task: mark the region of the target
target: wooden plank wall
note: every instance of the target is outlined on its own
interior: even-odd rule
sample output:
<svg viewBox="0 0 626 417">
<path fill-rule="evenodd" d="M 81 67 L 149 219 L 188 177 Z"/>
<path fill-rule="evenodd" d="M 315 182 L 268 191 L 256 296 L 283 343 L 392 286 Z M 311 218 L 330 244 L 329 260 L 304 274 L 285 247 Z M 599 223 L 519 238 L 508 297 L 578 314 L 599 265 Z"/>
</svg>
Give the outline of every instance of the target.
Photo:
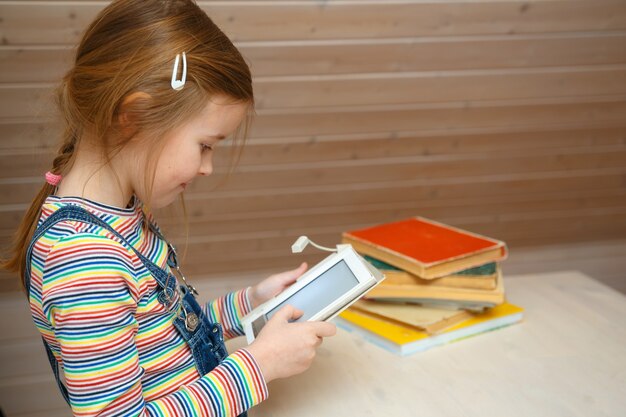
<svg viewBox="0 0 626 417">
<path fill-rule="evenodd" d="M 526 250 L 550 243 L 569 243 L 561 256 L 545 251 L 544 268 L 580 267 L 575 261 L 587 251 L 586 244 L 571 252 L 572 243 L 626 237 L 626 1 L 591 0 L 291 1 L 243 1 L 199 2 L 240 47 L 255 75 L 258 117 L 239 169 L 226 185 L 216 188 L 217 178 L 197 182 L 186 192 L 191 224 L 185 269 L 205 297 L 247 284 L 265 271 L 295 266 L 300 259 L 289 254 L 289 245 L 302 233 L 327 246 L 337 242 L 340 231 L 418 214 L 506 240 L 512 249 L 511 271 L 527 270 L 536 258 Z M 0 1 L 0 246 L 4 247 L 49 165 L 56 138 L 49 92 L 70 63 L 72 48 L 86 25 L 107 1 Z M 21 296 L 0 293 L 0 405 L 9 416 L 64 416 L 69 414 L 55 386 L 39 338 Z M 162 226 L 181 246 L 185 240 L 176 209 L 157 214 Z M 591 256 L 617 265 L 624 254 L 623 244 L 594 246 Z M 0 292 L 17 289 L 15 277 L 1 275 Z M 308 251 L 307 261 L 319 260 L 320 254 Z"/>
<path fill-rule="evenodd" d="M 215 188 L 227 158 L 218 159 L 215 178 L 194 182 L 186 192 L 191 232 L 186 240 L 179 210 L 162 210 L 157 219 L 180 249 L 188 242 L 184 268 L 195 279 L 215 280 L 242 273 L 295 267 L 302 258 L 312 263 L 324 256 L 312 250 L 297 258 L 290 254 L 290 244 L 303 233 L 323 245 L 337 244 L 341 231 L 418 214 L 505 240 L 510 247 L 626 237 L 626 4 L 624 0 L 550 0 L 342 1 L 200 1 L 203 8 L 237 44 L 253 69 L 258 115 L 240 166 L 225 185 Z M 4 247 L 49 165 L 57 137 L 50 97 L 51 89 L 71 62 L 72 49 L 84 28 L 107 1 L 0 1 L 0 243 Z M 17 290 L 16 278 L 0 275 L 0 291 Z"/>
</svg>

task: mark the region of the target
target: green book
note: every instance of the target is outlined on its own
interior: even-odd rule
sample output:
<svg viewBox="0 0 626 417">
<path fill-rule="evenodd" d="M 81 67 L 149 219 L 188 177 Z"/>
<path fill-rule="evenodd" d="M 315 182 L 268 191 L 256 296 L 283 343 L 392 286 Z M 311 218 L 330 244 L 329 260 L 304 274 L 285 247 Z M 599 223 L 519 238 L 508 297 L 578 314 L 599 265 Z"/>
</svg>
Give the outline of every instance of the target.
<svg viewBox="0 0 626 417">
<path fill-rule="evenodd" d="M 487 275 L 492 275 L 496 273 L 496 262 L 491 262 L 484 265 L 466 269 L 455 273 L 450 275 L 482 276 Z M 402 271 L 398 268 L 382 261 L 374 258 L 368 255 L 362 256 L 375 267 L 382 270 L 391 270 Z"/>
</svg>

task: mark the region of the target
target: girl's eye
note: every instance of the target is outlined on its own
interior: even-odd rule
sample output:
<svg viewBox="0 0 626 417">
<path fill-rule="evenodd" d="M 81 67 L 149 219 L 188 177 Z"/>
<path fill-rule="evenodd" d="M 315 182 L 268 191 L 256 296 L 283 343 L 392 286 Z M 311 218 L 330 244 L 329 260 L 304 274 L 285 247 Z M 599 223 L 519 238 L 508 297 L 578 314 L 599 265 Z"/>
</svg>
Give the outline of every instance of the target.
<svg viewBox="0 0 626 417">
<path fill-rule="evenodd" d="M 211 145 L 201 144 L 201 147 L 203 151 L 209 149 L 207 150 L 211 150 L 213 149 Z"/>
</svg>

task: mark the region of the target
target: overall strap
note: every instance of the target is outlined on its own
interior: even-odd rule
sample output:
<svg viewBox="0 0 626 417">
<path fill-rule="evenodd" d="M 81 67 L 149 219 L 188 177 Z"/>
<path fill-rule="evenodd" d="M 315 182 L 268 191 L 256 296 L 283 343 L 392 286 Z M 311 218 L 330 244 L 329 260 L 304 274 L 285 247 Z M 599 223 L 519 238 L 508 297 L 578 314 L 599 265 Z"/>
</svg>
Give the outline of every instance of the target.
<svg viewBox="0 0 626 417">
<path fill-rule="evenodd" d="M 84 208 L 74 205 L 69 205 L 61 208 L 50 215 L 42 224 L 37 227 L 27 250 L 26 256 L 25 275 L 24 279 L 27 297 L 29 296 L 31 284 L 30 278 L 31 272 L 31 259 L 34 246 L 38 239 L 42 237 L 49 229 L 57 223 L 66 220 L 74 220 L 97 225 L 107 229 L 133 250 L 158 283 L 166 293 L 169 288 L 162 277 L 168 274 L 159 267 L 134 248 L 134 246 L 110 225 Z M 69 394 L 67 389 L 60 378 L 59 364 L 46 340 L 42 336 L 42 340 L 57 384 L 66 402 L 70 405 Z M 149 222 L 150 229 L 160 238 L 166 241 L 169 249 L 168 261 L 168 265 L 178 268 L 177 257 L 173 248 L 163 237 L 161 233 Z"/>
<path fill-rule="evenodd" d="M 161 287 L 167 288 L 166 283 L 161 278 L 164 273 L 162 269 L 147 258 L 141 253 L 126 239 L 110 225 L 103 220 L 81 207 L 76 205 L 68 205 L 57 210 L 48 217 L 37 229 L 34 234 L 26 254 L 25 283 L 28 294 L 30 290 L 31 263 L 30 261 L 35 242 L 57 223 L 66 220 L 73 220 L 98 225 L 110 231 L 131 249 L 155 278 Z M 176 253 L 173 247 L 166 241 L 165 241 L 169 247 L 167 264 L 174 267 L 178 265 Z M 155 227 L 149 222 L 150 229 L 160 238 L 165 240 Z"/>
</svg>

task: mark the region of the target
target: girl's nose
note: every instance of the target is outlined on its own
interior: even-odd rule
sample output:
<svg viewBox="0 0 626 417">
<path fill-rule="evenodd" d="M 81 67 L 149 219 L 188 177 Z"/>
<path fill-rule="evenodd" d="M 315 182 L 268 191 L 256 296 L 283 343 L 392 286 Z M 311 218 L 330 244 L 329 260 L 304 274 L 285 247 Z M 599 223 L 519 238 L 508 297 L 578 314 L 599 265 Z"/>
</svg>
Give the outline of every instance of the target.
<svg viewBox="0 0 626 417">
<path fill-rule="evenodd" d="M 211 161 L 207 161 L 202 163 L 199 170 L 199 175 L 208 176 L 213 172 L 213 168 L 212 163 Z"/>
</svg>

